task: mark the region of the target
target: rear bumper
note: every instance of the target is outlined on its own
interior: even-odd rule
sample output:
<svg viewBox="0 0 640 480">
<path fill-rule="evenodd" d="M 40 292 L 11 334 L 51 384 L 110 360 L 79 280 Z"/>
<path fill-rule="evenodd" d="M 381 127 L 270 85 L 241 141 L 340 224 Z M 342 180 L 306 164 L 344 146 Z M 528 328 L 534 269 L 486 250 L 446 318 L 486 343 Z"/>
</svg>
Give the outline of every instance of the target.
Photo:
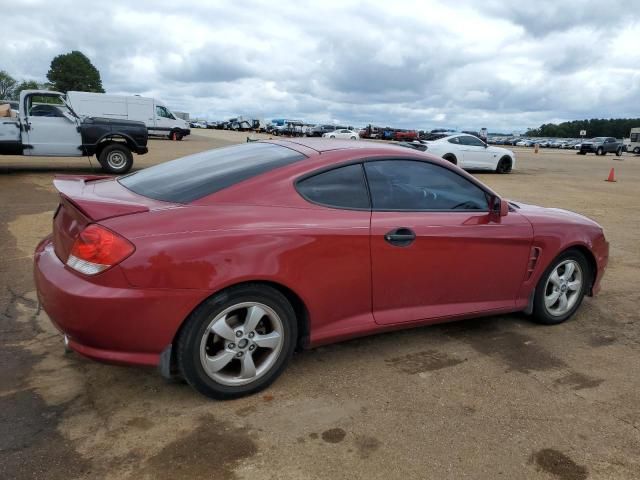
<svg viewBox="0 0 640 480">
<path fill-rule="evenodd" d="M 203 291 L 191 290 L 142 289 L 130 287 L 121 271 L 116 266 L 95 277 L 84 277 L 65 266 L 55 254 L 51 241 L 48 237 L 38 245 L 34 257 L 34 275 L 39 301 L 55 326 L 69 338 L 69 348 L 87 357 L 104 362 L 155 366 L 159 364 L 161 352 L 171 343 L 180 325 L 189 314 L 206 295 Z"/>
</svg>

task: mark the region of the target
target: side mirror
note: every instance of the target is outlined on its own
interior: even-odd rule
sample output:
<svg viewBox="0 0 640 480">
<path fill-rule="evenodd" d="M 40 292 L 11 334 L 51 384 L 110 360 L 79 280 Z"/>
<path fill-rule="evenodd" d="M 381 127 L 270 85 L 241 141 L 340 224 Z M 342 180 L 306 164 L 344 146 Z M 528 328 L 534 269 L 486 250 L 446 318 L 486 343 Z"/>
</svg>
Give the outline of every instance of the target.
<svg viewBox="0 0 640 480">
<path fill-rule="evenodd" d="M 509 211 L 509 205 L 508 201 L 499 197 L 495 196 L 491 200 L 491 213 L 496 216 L 503 217 L 507 215 Z"/>
<path fill-rule="evenodd" d="M 509 204 L 507 200 L 505 199 L 500 199 L 500 216 L 502 217 L 507 216 L 507 215 L 509 211 Z"/>
</svg>

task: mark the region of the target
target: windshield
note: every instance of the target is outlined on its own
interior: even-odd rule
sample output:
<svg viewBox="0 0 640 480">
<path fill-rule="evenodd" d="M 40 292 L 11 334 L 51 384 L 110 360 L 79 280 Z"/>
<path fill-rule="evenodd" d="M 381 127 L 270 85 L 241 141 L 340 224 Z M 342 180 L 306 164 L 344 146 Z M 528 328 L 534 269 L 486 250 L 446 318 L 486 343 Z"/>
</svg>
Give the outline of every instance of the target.
<svg viewBox="0 0 640 480">
<path fill-rule="evenodd" d="M 138 194 L 163 201 L 179 203 L 187 203 L 206 196 L 245 180 L 303 159 L 307 157 L 297 151 L 277 145 L 259 142 L 238 145 L 211 150 L 150 167 L 119 179 L 120 184 Z"/>
<path fill-rule="evenodd" d="M 604 142 L 606 139 L 606 137 L 596 137 L 589 140 L 592 142 Z"/>
</svg>

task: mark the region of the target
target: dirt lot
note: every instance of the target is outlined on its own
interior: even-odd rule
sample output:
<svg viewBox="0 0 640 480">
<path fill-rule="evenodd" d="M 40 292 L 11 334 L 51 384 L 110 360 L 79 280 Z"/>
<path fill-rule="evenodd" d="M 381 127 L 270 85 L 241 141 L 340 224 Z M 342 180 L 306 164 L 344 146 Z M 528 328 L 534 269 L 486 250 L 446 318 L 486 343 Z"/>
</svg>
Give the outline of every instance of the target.
<svg viewBox="0 0 640 480">
<path fill-rule="evenodd" d="M 611 244 L 611 260 L 600 297 L 587 300 L 573 320 L 558 327 L 538 327 L 519 315 L 501 316 L 369 337 L 298 354 L 284 375 L 264 394 L 229 402 L 209 401 L 182 384 L 166 382 L 153 370 L 102 365 L 63 352 L 62 341 L 35 300 L 30 258 L 37 241 L 50 232 L 52 213 L 57 204 L 51 182 L 55 172 L 92 173 L 88 160 L 0 158 L 0 243 L 3 249 L 0 266 L 0 479 L 73 479 L 77 478 L 136 479 L 225 479 L 430 478 L 517 479 L 530 478 L 576 480 L 589 478 L 640 479 L 640 294 L 637 287 L 640 271 L 640 157 L 581 157 L 571 152 L 518 150 L 517 170 L 511 175 L 480 174 L 481 179 L 508 198 L 578 211 L 602 223 Z M 239 141 L 247 135 L 202 130 L 181 143 L 154 139 L 148 155 L 134 158 L 139 168 L 191 153 Z M 617 183 L 603 182 L 612 166 L 616 168 Z"/>
</svg>

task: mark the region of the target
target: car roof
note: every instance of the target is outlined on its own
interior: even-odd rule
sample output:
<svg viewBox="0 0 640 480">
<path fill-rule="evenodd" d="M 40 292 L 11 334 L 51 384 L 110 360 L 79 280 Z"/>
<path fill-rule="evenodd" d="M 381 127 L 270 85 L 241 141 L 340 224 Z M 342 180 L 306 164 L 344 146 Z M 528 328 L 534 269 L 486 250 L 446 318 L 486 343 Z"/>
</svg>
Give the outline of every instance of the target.
<svg viewBox="0 0 640 480">
<path fill-rule="evenodd" d="M 277 144 L 305 153 L 304 149 L 309 149 L 321 154 L 325 152 L 340 150 L 351 150 L 374 149 L 381 152 L 388 151 L 391 153 L 400 151 L 404 152 L 407 148 L 388 143 L 363 140 L 357 141 L 351 140 L 333 139 L 301 137 L 291 138 L 292 139 L 265 140 L 265 142 Z"/>
</svg>

